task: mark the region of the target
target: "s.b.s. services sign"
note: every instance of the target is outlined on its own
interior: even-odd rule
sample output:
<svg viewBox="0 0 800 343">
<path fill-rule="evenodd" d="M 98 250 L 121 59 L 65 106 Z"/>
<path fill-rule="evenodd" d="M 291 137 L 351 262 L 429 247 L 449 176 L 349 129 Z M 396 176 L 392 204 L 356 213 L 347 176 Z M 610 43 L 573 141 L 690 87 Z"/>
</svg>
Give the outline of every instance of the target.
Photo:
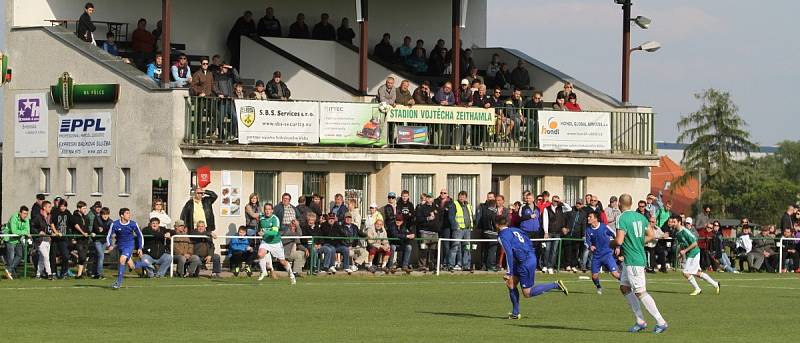
<svg viewBox="0 0 800 343">
<path fill-rule="evenodd" d="M 112 150 L 112 121 L 110 113 L 97 113 L 95 114 L 65 115 L 60 117 L 59 122 L 58 141 L 59 157 L 86 157 L 111 156 Z"/>
</svg>

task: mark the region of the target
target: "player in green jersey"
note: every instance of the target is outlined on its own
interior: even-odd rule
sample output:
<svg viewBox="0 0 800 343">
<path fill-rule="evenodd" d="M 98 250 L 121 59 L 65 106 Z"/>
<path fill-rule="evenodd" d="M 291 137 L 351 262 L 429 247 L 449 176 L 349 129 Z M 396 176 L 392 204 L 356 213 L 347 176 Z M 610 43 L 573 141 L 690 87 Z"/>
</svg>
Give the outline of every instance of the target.
<svg viewBox="0 0 800 343">
<path fill-rule="evenodd" d="M 647 261 L 644 244 L 653 239 L 653 231 L 649 227 L 648 219 L 631 209 L 632 197 L 628 194 L 622 194 L 619 198 L 619 208 L 623 213 L 617 218 L 617 232 L 615 240 L 610 243 L 612 249 L 621 246 L 624 260 L 622 267 L 620 281 L 620 289 L 630 306 L 636 318 L 636 324 L 628 330 L 633 333 L 645 330 L 647 326 L 640 307 L 640 302 L 657 322 L 653 333 L 662 333 L 668 328 L 668 324 L 661 315 L 654 300 L 646 291 L 645 267 Z"/>
<path fill-rule="evenodd" d="M 699 295 L 702 291 L 694 277 L 698 276 L 716 288 L 716 293 L 720 294 L 720 284 L 700 269 L 700 250 L 698 247 L 697 239 L 692 232 L 683 227 L 680 216 L 673 216 L 668 219 L 668 226 L 676 232 L 675 236 L 678 246 L 682 248 L 680 255 L 685 257 L 684 262 L 683 275 L 695 289 L 690 295 L 693 296 Z M 700 228 L 701 230 L 706 228 Z"/>
<path fill-rule="evenodd" d="M 271 262 L 272 257 L 275 257 L 288 273 L 292 285 L 296 284 L 296 280 L 289 263 L 286 259 L 279 231 L 280 227 L 280 222 L 277 217 L 273 214 L 273 206 L 270 202 L 264 205 L 264 210 L 259 219 L 259 229 L 262 234 L 262 241 L 259 247 L 258 252 L 259 263 L 262 271 L 259 281 L 263 280 L 267 276 L 267 271 L 273 268 L 267 268 L 268 262 Z M 276 278 L 274 270 L 272 270 L 273 278 Z"/>
</svg>

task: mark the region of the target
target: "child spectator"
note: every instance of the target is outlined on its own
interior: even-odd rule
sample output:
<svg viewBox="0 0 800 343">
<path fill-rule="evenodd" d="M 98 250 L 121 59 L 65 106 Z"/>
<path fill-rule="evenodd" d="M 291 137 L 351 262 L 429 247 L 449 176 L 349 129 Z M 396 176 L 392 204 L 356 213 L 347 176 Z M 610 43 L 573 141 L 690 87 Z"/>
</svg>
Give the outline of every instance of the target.
<svg viewBox="0 0 800 343">
<path fill-rule="evenodd" d="M 251 239 L 245 238 L 247 235 L 247 226 L 240 226 L 237 231 L 238 237 L 231 239 L 228 244 L 228 254 L 230 269 L 233 273 L 234 276 L 238 276 L 242 262 L 245 262 L 244 270 L 249 278 L 252 275 L 251 266 L 253 262 L 253 248 L 251 245 Z"/>
</svg>

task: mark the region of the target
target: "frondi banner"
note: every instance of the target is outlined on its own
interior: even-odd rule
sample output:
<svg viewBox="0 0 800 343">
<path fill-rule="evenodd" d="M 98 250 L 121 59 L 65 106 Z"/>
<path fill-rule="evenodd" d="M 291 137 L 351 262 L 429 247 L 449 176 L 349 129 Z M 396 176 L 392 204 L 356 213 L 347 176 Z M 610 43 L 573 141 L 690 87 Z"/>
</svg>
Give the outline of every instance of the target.
<svg viewBox="0 0 800 343">
<path fill-rule="evenodd" d="M 61 116 L 59 120 L 58 144 L 59 152 L 59 157 L 87 157 L 112 156 L 112 122 L 111 113 L 107 113 L 85 114 L 71 114 Z"/>
<path fill-rule="evenodd" d="M 320 144 L 383 146 L 387 145 L 387 134 L 386 115 L 380 111 L 378 104 L 370 103 L 320 103 L 321 112 L 320 121 Z"/>
<path fill-rule="evenodd" d="M 237 119 L 240 144 L 263 143 L 276 143 L 319 144 L 319 104 L 315 102 L 298 102 L 251 100 L 235 100 L 235 111 Z"/>
<path fill-rule="evenodd" d="M 392 122 L 397 122 L 427 124 L 446 124 L 469 125 L 483 125 L 490 126 L 495 124 L 495 113 L 494 109 L 489 109 L 473 107 L 443 106 L 424 106 L 420 105 L 411 107 L 399 105 L 389 110 L 387 117 L 387 121 Z"/>
<path fill-rule="evenodd" d="M 14 106 L 15 111 L 14 148 L 15 150 L 14 157 L 20 158 L 37 157 L 48 157 L 48 104 L 46 94 L 42 93 L 40 94 L 22 94 L 16 95 Z"/>
<path fill-rule="evenodd" d="M 540 150 L 583 150 L 594 151 L 611 150 L 610 112 L 573 112 L 551 111 L 538 111 Z"/>
</svg>

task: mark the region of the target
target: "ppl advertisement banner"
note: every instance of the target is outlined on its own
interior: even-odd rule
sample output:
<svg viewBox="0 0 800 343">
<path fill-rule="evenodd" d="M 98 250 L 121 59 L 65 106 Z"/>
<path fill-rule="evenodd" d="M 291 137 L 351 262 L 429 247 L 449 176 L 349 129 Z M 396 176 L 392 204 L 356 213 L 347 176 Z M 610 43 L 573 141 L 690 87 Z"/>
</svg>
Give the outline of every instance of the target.
<svg viewBox="0 0 800 343">
<path fill-rule="evenodd" d="M 22 158 L 41 157 L 48 157 L 48 106 L 46 94 L 41 94 L 20 94 L 16 96 L 14 104 L 15 108 L 15 125 L 14 144 L 15 152 L 14 157 Z"/>
<path fill-rule="evenodd" d="M 428 145 L 428 127 L 424 126 L 398 126 L 396 130 L 397 130 L 396 137 L 397 144 L 412 145 Z"/>
<path fill-rule="evenodd" d="M 550 111 L 539 111 L 539 130 L 540 150 L 583 150 L 594 151 L 611 150 L 610 112 L 572 112 Z"/>
<path fill-rule="evenodd" d="M 321 114 L 320 119 L 320 144 L 356 145 L 383 146 L 387 145 L 387 127 L 384 113 L 380 112 L 378 104 L 370 103 L 320 103 Z"/>
<path fill-rule="evenodd" d="M 111 113 L 107 113 L 64 115 L 59 118 L 58 146 L 59 150 L 59 157 L 90 157 L 111 156 L 112 152 L 112 124 Z"/>
<path fill-rule="evenodd" d="M 276 143 L 315 144 L 319 143 L 319 104 L 315 102 L 304 102 L 249 100 L 235 100 L 235 110 L 238 117 L 239 144 L 264 143 Z"/>
<path fill-rule="evenodd" d="M 472 125 L 495 125 L 495 113 L 494 109 L 489 109 L 474 107 L 442 106 L 424 106 L 420 105 L 411 107 L 399 105 L 390 110 L 387 116 L 387 121 L 392 122 L 402 122 L 426 124 L 449 124 Z"/>
</svg>

